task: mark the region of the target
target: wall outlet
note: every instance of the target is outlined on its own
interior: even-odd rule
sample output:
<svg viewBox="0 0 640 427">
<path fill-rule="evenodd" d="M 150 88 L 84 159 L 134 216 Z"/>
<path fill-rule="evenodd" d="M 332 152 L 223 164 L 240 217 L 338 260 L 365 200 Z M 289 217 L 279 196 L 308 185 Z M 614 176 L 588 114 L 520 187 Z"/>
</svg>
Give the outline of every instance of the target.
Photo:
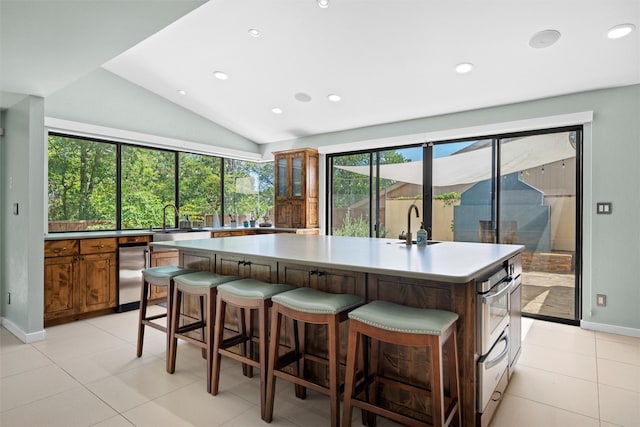
<svg viewBox="0 0 640 427">
<path fill-rule="evenodd" d="M 605 214 L 607 215 L 612 214 L 612 203 L 610 202 L 598 202 L 596 205 L 596 210 L 597 214 Z"/>
<path fill-rule="evenodd" d="M 606 295 L 604 294 L 597 294 L 596 298 L 596 302 L 598 306 L 606 306 Z"/>
</svg>

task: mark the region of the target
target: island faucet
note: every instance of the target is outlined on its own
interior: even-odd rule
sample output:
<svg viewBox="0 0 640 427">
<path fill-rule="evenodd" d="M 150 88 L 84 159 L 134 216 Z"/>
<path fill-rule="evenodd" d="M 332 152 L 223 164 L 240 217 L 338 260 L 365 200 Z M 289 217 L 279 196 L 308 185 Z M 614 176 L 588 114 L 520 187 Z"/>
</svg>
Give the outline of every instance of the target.
<svg viewBox="0 0 640 427">
<path fill-rule="evenodd" d="M 407 226 L 406 241 L 406 245 L 408 246 L 412 245 L 412 235 L 411 231 L 410 218 L 412 209 L 415 210 L 416 216 L 416 218 L 419 218 L 419 212 L 417 207 L 414 203 L 409 207 L 407 215 Z"/>
<path fill-rule="evenodd" d="M 163 209 L 163 231 L 166 231 L 166 211 L 168 207 L 172 207 L 174 211 L 175 216 L 174 219 L 174 227 L 179 218 L 179 213 L 178 208 L 174 205 L 176 204 L 166 204 Z"/>
</svg>

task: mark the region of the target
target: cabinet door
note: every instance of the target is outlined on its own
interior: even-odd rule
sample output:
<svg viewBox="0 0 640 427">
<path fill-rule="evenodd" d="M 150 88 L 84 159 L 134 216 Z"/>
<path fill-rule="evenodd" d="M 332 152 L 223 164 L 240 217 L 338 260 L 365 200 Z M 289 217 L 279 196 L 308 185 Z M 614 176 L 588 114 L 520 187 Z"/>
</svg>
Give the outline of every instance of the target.
<svg viewBox="0 0 640 427">
<path fill-rule="evenodd" d="M 217 274 L 233 276 L 239 276 L 243 277 L 244 269 L 244 257 L 231 255 L 217 254 L 216 259 L 216 269 L 215 271 Z"/>
<path fill-rule="evenodd" d="M 76 281 L 76 257 L 71 256 L 59 257 L 45 258 L 44 263 L 44 321 L 62 317 L 69 316 L 74 314 L 77 306 L 76 295 L 74 291 L 74 284 Z"/>
<path fill-rule="evenodd" d="M 80 299 L 79 312 L 86 312 L 115 307 L 117 302 L 116 271 L 116 260 L 115 253 L 101 253 L 82 256 L 79 266 L 79 291 Z"/>
<path fill-rule="evenodd" d="M 276 163 L 276 173 L 275 175 L 276 181 L 275 185 L 276 189 L 276 198 L 285 198 L 289 196 L 289 192 L 287 191 L 288 177 L 288 156 L 283 156 L 281 157 L 276 157 L 275 161 Z"/>
<path fill-rule="evenodd" d="M 242 277 L 250 278 L 270 283 L 275 283 L 277 280 L 277 263 L 275 262 L 246 258 L 245 261 Z"/>
<path fill-rule="evenodd" d="M 289 203 L 290 211 L 289 227 L 296 228 L 306 228 L 305 211 L 305 202 L 296 200 Z"/>
<path fill-rule="evenodd" d="M 176 251 L 171 251 L 151 252 L 150 262 L 151 262 L 150 267 L 156 267 L 161 266 L 174 265 L 174 266 L 179 264 L 179 253 L 176 249 Z M 166 299 L 167 295 L 167 288 L 164 286 L 157 286 L 151 285 L 149 292 L 149 299 L 151 300 Z"/>
<path fill-rule="evenodd" d="M 292 220 L 292 202 L 282 202 L 276 201 L 275 206 L 275 223 L 276 227 L 284 227 L 291 228 L 293 223 Z"/>
<path fill-rule="evenodd" d="M 290 194 L 292 198 L 303 198 L 305 194 L 305 180 L 306 176 L 304 168 L 304 159 L 303 154 L 296 154 L 291 156 L 291 192 Z"/>
<path fill-rule="evenodd" d="M 204 271 L 209 271 L 213 272 L 215 265 L 215 255 L 205 255 L 190 253 L 181 253 L 181 259 L 180 266 L 186 268 Z"/>
</svg>

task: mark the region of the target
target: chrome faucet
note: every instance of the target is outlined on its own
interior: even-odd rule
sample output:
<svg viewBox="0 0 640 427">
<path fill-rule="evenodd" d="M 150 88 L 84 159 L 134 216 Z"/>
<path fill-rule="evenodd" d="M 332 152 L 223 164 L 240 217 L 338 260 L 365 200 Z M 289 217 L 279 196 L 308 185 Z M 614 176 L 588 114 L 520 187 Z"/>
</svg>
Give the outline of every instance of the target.
<svg viewBox="0 0 640 427">
<path fill-rule="evenodd" d="M 175 225 L 177 220 L 179 220 L 179 213 L 178 208 L 174 205 L 176 204 L 168 204 L 164 206 L 163 211 L 163 231 L 166 231 L 166 211 L 168 207 L 172 207 L 174 210 L 175 217 L 174 218 L 174 227 Z"/>
<path fill-rule="evenodd" d="M 412 243 L 412 237 L 410 221 L 410 217 L 412 209 L 415 210 L 416 216 L 416 218 L 419 218 L 419 212 L 417 207 L 414 203 L 409 207 L 407 215 L 407 226 L 406 241 L 406 245 L 411 247 Z"/>
</svg>

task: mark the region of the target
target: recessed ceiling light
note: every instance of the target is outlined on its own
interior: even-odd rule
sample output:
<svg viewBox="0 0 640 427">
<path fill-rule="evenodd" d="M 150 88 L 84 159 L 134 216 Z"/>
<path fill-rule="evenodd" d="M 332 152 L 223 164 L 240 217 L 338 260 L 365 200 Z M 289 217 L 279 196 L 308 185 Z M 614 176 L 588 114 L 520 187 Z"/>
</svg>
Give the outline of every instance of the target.
<svg viewBox="0 0 640 427">
<path fill-rule="evenodd" d="M 329 6 L 329 0 L 317 0 L 317 3 L 320 8 L 328 8 Z"/>
<path fill-rule="evenodd" d="M 276 108 L 272 108 L 271 111 L 275 114 L 282 114 L 283 112 L 284 111 L 280 108 L 274 107 Z"/>
<path fill-rule="evenodd" d="M 535 34 L 530 38 L 529 43 L 530 47 L 535 48 L 545 48 L 550 46 L 554 44 L 560 39 L 561 34 L 558 30 L 547 29 L 539 32 Z"/>
<path fill-rule="evenodd" d="M 333 102 L 338 102 L 342 99 L 340 95 L 334 94 L 330 94 L 329 96 L 328 94 L 328 99 Z"/>
<path fill-rule="evenodd" d="M 250 29 L 249 28 L 248 33 L 253 37 L 260 37 L 260 31 L 257 29 L 252 29 L 254 28 Z"/>
<path fill-rule="evenodd" d="M 311 97 L 309 94 L 303 92 L 299 92 L 295 94 L 294 93 L 294 98 L 299 101 L 302 102 L 310 102 L 312 98 Z"/>
<path fill-rule="evenodd" d="M 181 95 L 185 95 L 188 93 L 184 90 L 178 90 L 177 92 Z"/>
<path fill-rule="evenodd" d="M 221 71 L 214 71 L 213 74 L 217 79 L 222 80 L 226 80 L 228 79 L 228 75 L 225 73 Z"/>
<path fill-rule="evenodd" d="M 473 70 L 474 66 L 473 64 L 469 63 L 461 63 L 457 65 L 455 69 L 457 73 L 462 74 L 468 73 L 469 72 Z"/>
<path fill-rule="evenodd" d="M 624 37 L 632 32 L 636 27 L 632 24 L 623 24 L 612 27 L 607 33 L 608 38 L 615 39 Z"/>
</svg>

